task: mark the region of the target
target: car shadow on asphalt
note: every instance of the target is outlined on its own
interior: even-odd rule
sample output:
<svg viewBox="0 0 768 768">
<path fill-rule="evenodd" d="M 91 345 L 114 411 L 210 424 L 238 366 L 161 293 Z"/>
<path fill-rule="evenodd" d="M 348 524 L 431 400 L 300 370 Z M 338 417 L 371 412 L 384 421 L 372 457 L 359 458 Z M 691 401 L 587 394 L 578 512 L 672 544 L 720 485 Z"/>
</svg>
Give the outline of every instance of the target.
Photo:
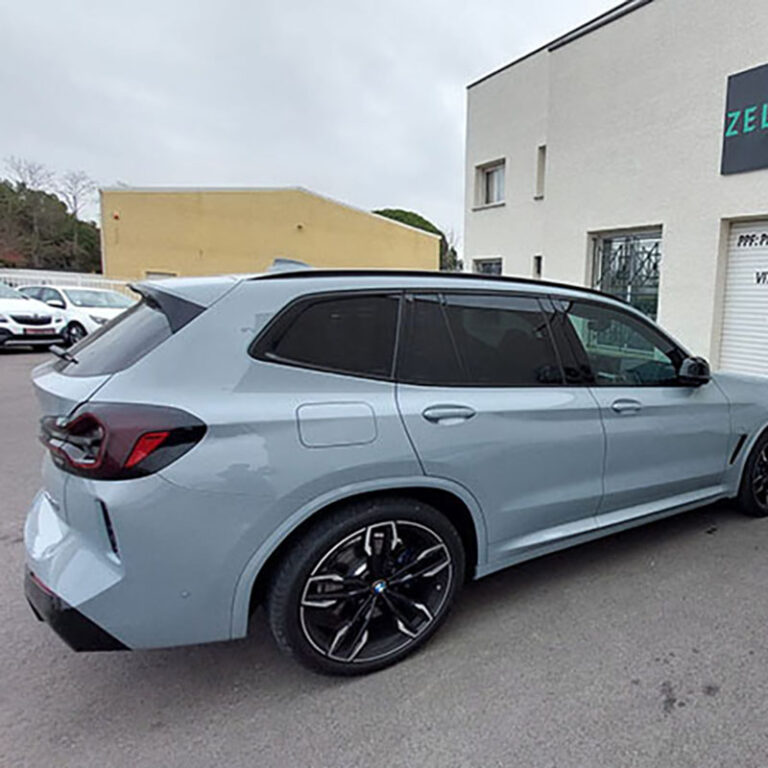
<svg viewBox="0 0 768 768">
<path fill-rule="evenodd" d="M 621 569 L 627 561 L 664 557 L 671 543 L 754 523 L 726 503 L 718 503 L 523 563 L 467 585 L 448 624 L 423 651 L 413 657 L 424 659 L 437 647 L 437 654 L 462 645 L 462 633 L 477 630 L 477 625 L 502 610 L 510 611 L 510 603 L 536 598 L 552 590 L 564 589 L 578 579 L 596 579 L 610 569 Z M 217 692 L 257 691 L 261 699 L 336 688 L 350 684 L 354 679 L 327 677 L 307 672 L 278 651 L 271 638 L 263 610 L 257 610 L 252 620 L 249 636 L 243 640 L 173 649 L 110 654 L 111 663 L 119 659 L 118 667 L 130 667 L 130 681 L 143 686 L 150 680 L 152 686 L 162 687 L 194 686 L 195 694 L 213 702 Z M 113 665 L 98 665 L 106 671 Z"/>
<path fill-rule="evenodd" d="M 73 733 L 92 732 L 95 711 L 106 706 L 111 722 L 129 722 L 140 732 L 183 733 L 191 722 L 202 722 L 231 713 L 239 721 L 257 723 L 290 716 L 297 707 L 325 706 L 332 721 L 335 708 L 354 707 L 358 701 L 400 701 L 404 688 L 452 690 L 452 680 L 494 678 L 505 665 L 517 664 L 515 632 L 537 631 L 542 637 L 559 617 L 563 601 L 573 600 L 571 618 L 580 621 L 582 608 L 592 606 L 596 614 L 587 619 L 587 643 L 592 632 L 599 643 L 601 606 L 593 596 L 613 589 L 619 579 L 633 587 L 635 575 L 646 573 L 652 561 L 667 569 L 659 573 L 661 583 L 677 565 L 681 551 L 698 562 L 713 552 L 724 549 L 720 541 L 742 538 L 744 527 L 762 523 L 742 516 L 731 505 L 719 504 L 647 525 L 521 564 L 467 585 L 448 623 L 425 648 L 397 665 L 363 678 L 334 678 L 311 673 L 280 653 L 274 644 L 262 609 L 254 614 L 248 638 L 236 641 L 170 649 L 96 654 L 71 654 L 55 636 L 39 640 L 46 648 L 57 685 L 70 691 L 66 707 L 57 707 L 50 726 L 52 740 Z M 40 707 L 48 707 L 48 677 L 40 680 Z M 549 656 L 544 655 L 523 663 L 547 664 Z M 655 584 L 654 571 L 647 577 Z"/>
</svg>

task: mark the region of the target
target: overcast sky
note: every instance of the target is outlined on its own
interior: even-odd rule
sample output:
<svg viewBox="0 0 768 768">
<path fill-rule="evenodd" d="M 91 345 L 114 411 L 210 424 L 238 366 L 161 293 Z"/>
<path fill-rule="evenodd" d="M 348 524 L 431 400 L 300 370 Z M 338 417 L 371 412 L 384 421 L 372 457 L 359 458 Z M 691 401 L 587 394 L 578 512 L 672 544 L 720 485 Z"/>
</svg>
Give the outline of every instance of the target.
<svg viewBox="0 0 768 768">
<path fill-rule="evenodd" d="M 363 208 L 400 207 L 417 210 L 443 228 L 462 231 L 465 86 L 472 81 L 614 5 L 618 0 L 385 0 L 254 0 L 245 3 L 228 0 L 32 1 L 0 0 L 0 158 L 13 154 L 43 163 L 55 170 L 83 169 L 104 186 L 122 182 L 136 186 L 272 186 L 300 185 Z"/>
</svg>

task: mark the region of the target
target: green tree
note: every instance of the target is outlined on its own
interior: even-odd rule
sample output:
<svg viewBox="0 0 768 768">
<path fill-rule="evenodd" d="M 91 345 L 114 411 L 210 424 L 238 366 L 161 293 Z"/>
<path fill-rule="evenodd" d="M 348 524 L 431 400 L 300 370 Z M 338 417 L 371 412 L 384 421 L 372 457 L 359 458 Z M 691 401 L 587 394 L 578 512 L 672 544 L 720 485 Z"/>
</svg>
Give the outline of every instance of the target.
<svg viewBox="0 0 768 768">
<path fill-rule="evenodd" d="M 6 164 L 14 179 L 0 179 L 0 266 L 26 267 L 57 270 L 100 271 L 101 263 L 99 231 L 95 224 L 81 221 L 77 215 L 78 201 L 66 203 L 55 194 L 43 188 L 52 183 L 52 175 L 42 165 L 10 157 Z M 78 177 L 80 201 L 92 192 Z"/>
<path fill-rule="evenodd" d="M 373 213 L 395 220 L 407 225 L 438 235 L 440 239 L 440 270 L 445 271 L 461 271 L 462 263 L 458 256 L 453 236 L 449 232 L 450 238 L 431 222 L 416 212 L 400 209 L 387 209 L 373 210 Z"/>
</svg>

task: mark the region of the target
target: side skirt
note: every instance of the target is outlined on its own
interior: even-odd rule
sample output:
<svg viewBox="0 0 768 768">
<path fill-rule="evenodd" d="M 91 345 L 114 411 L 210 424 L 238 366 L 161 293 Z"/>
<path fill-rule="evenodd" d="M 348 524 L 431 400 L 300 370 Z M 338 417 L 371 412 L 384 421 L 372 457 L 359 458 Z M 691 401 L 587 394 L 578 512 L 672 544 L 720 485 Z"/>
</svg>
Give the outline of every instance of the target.
<svg viewBox="0 0 768 768">
<path fill-rule="evenodd" d="M 579 534 L 521 551 L 517 551 L 504 558 L 486 564 L 477 568 L 474 579 L 479 579 L 509 567 L 538 557 L 605 537 L 695 509 L 729 497 L 728 493 L 724 491 L 719 493 L 687 503 L 671 507 L 661 511 L 624 521 L 615 524 L 596 528 L 586 533 Z"/>
</svg>

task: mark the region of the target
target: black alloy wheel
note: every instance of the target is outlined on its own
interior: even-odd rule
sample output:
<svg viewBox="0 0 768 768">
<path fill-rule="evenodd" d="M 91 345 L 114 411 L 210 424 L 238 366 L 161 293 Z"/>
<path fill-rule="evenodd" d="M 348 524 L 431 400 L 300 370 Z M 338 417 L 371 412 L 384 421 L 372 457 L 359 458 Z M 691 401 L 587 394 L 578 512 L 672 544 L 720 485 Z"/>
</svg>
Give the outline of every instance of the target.
<svg viewBox="0 0 768 768">
<path fill-rule="evenodd" d="M 64 338 L 67 346 L 72 346 L 84 338 L 87 334 L 87 333 L 84 327 L 78 323 L 71 323 L 66 328 L 64 332 Z"/>
<path fill-rule="evenodd" d="M 758 454 L 753 468 L 751 481 L 753 493 L 756 501 L 760 507 L 768 511 L 768 444 Z"/>
<path fill-rule="evenodd" d="M 324 672 L 340 674 L 361 674 L 395 663 L 427 640 L 445 617 L 464 576 L 464 555 L 460 538 L 448 521 L 435 509 L 410 499 L 369 501 L 364 516 L 346 509 L 322 522 L 319 528 L 305 536 L 277 572 L 268 604 L 271 625 L 279 645 L 304 664 Z"/>
<path fill-rule="evenodd" d="M 738 497 L 738 502 L 742 511 L 753 517 L 768 517 L 768 433 L 759 438 L 746 461 Z"/>
</svg>

